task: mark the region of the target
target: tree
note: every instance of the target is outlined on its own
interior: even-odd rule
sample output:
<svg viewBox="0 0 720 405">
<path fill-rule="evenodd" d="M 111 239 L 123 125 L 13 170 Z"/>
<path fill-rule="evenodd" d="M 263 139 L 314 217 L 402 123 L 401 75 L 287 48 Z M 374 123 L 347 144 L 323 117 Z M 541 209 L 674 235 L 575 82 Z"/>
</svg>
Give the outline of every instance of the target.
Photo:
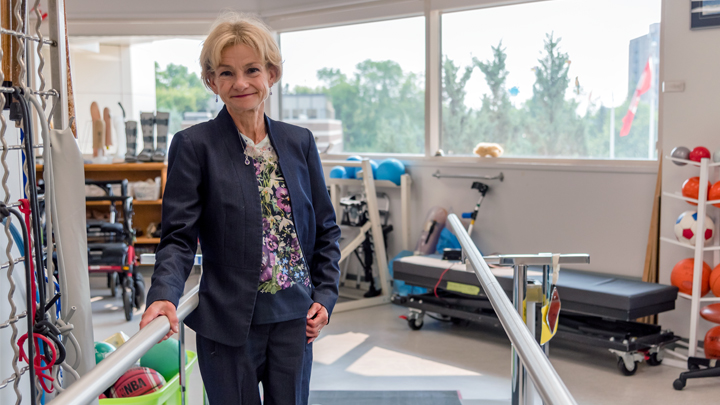
<svg viewBox="0 0 720 405">
<path fill-rule="evenodd" d="M 325 83 L 317 92 L 328 95 L 333 105 L 337 119 L 342 120 L 344 137 L 344 147 L 345 151 L 399 153 L 422 153 L 424 141 L 424 92 L 420 84 L 420 79 L 414 73 L 405 73 L 397 62 L 366 60 L 357 64 L 355 74 L 350 78 L 337 69 L 325 68 L 319 70 L 316 77 Z"/>
<path fill-rule="evenodd" d="M 460 66 L 456 66 L 454 62 L 445 56 L 444 60 L 442 73 L 443 77 L 443 99 L 442 132 L 443 148 L 466 151 L 471 149 L 477 142 L 477 137 L 473 123 L 473 111 L 465 106 L 466 85 L 474 70 L 474 66 L 467 66 L 459 78 Z"/>
<path fill-rule="evenodd" d="M 570 60 L 568 54 L 560 51 L 559 45 L 561 38 L 554 39 L 554 34 L 546 34 L 542 56 L 538 61 L 538 66 L 534 68 L 535 74 L 535 82 L 533 86 L 533 96 L 525 105 L 526 121 L 524 127 L 527 144 L 522 145 L 524 150 L 518 150 L 518 154 L 545 156 L 549 157 L 558 156 L 588 156 L 584 122 L 577 114 L 578 103 L 573 100 L 566 100 L 565 95 L 570 83 L 569 72 Z"/>
<path fill-rule="evenodd" d="M 213 112 L 213 95 L 207 90 L 198 76 L 194 73 L 190 73 L 187 67 L 182 65 L 168 64 L 165 70 L 160 69 L 159 64 L 155 61 L 156 100 L 157 110 L 170 112 L 169 133 L 178 132 L 181 128 L 182 115 L 186 112 Z"/>
<path fill-rule="evenodd" d="M 474 57 L 473 62 L 485 76 L 486 81 L 491 93 L 483 96 L 482 105 L 479 114 L 479 120 L 483 129 L 481 136 L 483 141 L 500 143 L 509 153 L 513 153 L 519 142 L 518 112 L 511 104 L 506 86 L 506 81 L 508 73 L 505 62 L 507 58 L 506 49 L 502 47 L 502 40 L 496 47 L 492 47 L 493 60 L 487 61 L 481 61 Z"/>
</svg>

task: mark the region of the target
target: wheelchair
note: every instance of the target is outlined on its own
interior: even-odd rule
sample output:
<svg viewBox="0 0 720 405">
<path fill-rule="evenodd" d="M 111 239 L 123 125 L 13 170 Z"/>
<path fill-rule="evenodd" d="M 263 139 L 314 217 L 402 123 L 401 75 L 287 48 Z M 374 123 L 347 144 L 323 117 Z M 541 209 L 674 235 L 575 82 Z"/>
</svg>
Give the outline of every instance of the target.
<svg viewBox="0 0 720 405">
<path fill-rule="evenodd" d="M 145 283 L 142 275 L 135 271 L 134 231 L 132 226 L 133 208 L 133 199 L 128 193 L 128 179 L 121 180 L 86 180 L 85 184 L 99 187 L 105 192 L 104 196 L 86 197 L 86 202 L 109 202 L 110 210 L 109 221 L 88 219 L 86 226 L 88 242 L 88 272 L 93 273 L 106 273 L 112 297 L 117 297 L 119 289 L 123 302 L 124 315 L 127 321 L 133 320 L 133 308 L 140 308 L 145 302 Z M 120 185 L 120 195 L 113 195 L 113 185 Z"/>
</svg>

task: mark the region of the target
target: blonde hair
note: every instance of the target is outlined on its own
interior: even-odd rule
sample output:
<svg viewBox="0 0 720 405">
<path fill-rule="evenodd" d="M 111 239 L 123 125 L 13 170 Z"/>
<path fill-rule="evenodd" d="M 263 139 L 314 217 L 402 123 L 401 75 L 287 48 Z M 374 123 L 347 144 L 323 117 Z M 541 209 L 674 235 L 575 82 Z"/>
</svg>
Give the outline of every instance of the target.
<svg viewBox="0 0 720 405">
<path fill-rule="evenodd" d="M 227 12 L 220 16 L 213 25 L 210 33 L 204 42 L 200 57 L 201 70 L 201 77 L 206 87 L 210 88 L 210 79 L 220 62 L 223 50 L 234 45 L 243 44 L 253 49 L 264 63 L 267 69 L 275 69 L 277 73 L 276 82 L 282 75 L 282 60 L 279 48 L 268 27 L 258 17 L 247 14 L 243 14 L 232 12 Z"/>
</svg>

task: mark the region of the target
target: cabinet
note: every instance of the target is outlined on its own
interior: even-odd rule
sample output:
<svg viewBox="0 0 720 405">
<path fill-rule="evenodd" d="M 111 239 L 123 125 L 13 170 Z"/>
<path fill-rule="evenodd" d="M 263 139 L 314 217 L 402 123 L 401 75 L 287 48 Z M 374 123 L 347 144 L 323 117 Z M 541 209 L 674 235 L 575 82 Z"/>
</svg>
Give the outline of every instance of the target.
<svg viewBox="0 0 720 405">
<path fill-rule="evenodd" d="M 88 164 L 84 166 L 86 179 L 98 180 L 117 180 L 126 179 L 130 182 L 139 181 L 161 177 L 160 196 L 163 196 L 167 174 L 167 163 L 118 163 L 116 164 Z M 148 201 L 134 199 L 133 204 L 133 227 L 144 231 L 150 223 L 160 224 L 161 215 L 162 197 L 161 199 Z M 154 238 L 144 235 L 136 238 L 136 245 L 154 245 L 160 243 L 160 238 Z M 110 202 L 86 202 L 87 209 L 100 209 L 104 206 L 109 206 Z M 38 179 L 42 178 L 42 164 L 36 167 Z"/>
</svg>

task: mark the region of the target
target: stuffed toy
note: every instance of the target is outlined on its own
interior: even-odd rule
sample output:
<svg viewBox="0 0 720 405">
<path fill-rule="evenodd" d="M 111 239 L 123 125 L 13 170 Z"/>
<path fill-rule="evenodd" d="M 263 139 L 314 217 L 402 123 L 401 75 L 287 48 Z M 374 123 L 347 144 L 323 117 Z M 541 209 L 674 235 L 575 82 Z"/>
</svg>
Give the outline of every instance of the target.
<svg viewBox="0 0 720 405">
<path fill-rule="evenodd" d="M 475 147 L 473 153 L 481 157 L 500 157 L 504 152 L 503 147 L 496 143 L 492 143 L 480 142 Z"/>
</svg>

